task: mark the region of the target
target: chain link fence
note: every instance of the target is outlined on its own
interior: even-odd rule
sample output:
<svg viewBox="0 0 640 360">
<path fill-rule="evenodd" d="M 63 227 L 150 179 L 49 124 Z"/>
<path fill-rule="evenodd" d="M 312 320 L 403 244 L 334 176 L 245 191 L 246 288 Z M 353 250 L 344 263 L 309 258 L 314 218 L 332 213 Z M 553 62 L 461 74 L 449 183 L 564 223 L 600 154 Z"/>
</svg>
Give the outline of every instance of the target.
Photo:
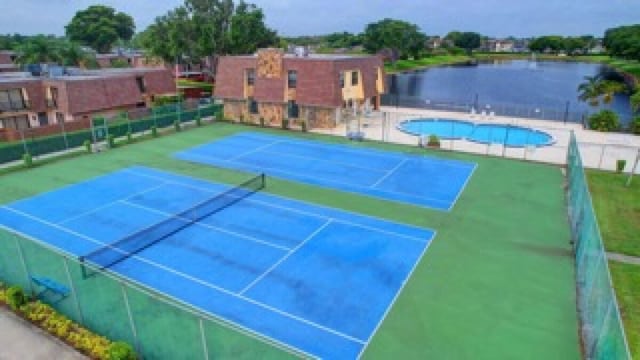
<svg viewBox="0 0 640 360">
<path fill-rule="evenodd" d="M 204 312 L 110 272 L 99 272 L 86 280 L 83 276 L 81 264 L 73 257 L 31 238 L 20 235 L 9 229 L 0 227 L 0 281 L 13 285 L 18 285 L 34 296 L 39 293 L 36 284 L 32 281 L 32 277 L 44 276 L 72 290 L 64 299 L 54 295 L 41 294 L 41 300 L 76 322 L 95 332 L 115 341 L 125 341 L 133 345 L 143 359 L 205 359 L 222 358 L 245 359 L 270 358 L 299 358 L 303 355 L 260 335 Z"/>
<path fill-rule="evenodd" d="M 521 118 L 475 115 L 430 110 L 418 111 L 414 110 L 396 111 L 386 108 L 385 111 L 346 116 L 338 127 L 318 132 L 353 138 L 356 133 L 369 140 L 419 146 L 426 146 L 429 137 L 432 133 L 438 137 L 440 150 L 455 151 L 561 165 L 566 165 L 566 156 L 572 131 L 580 132 L 578 143 L 584 166 L 591 168 L 612 171 L 632 172 L 640 154 L 640 140 L 628 134 L 585 132 L 579 124 L 556 124 L 552 122 Z M 464 128 L 479 126 L 494 129 L 479 141 L 469 136 Z M 424 120 L 432 123 L 424 129 L 408 129 L 407 122 Z M 535 146 L 533 141 L 546 135 L 550 136 L 550 141 Z M 596 142 L 597 137 L 603 138 L 607 142 Z"/>
<path fill-rule="evenodd" d="M 94 138 L 91 129 L 92 119 L 83 119 L 77 121 L 65 122 L 28 129 L 16 130 L 5 129 L 0 135 L 0 164 L 21 160 L 25 153 L 35 157 L 64 152 L 82 147 L 86 141 L 93 142 Z M 198 117 L 203 118 L 218 116 L 222 110 L 222 106 L 217 104 L 202 106 L 190 103 L 166 105 L 149 109 L 145 108 L 129 110 L 109 117 L 98 117 L 105 120 L 107 125 L 105 136 L 112 135 L 116 138 L 145 133 L 155 127 L 159 129 L 173 126 L 176 121 L 183 123 L 193 121 Z"/>
<path fill-rule="evenodd" d="M 618 305 L 612 285 L 607 259 L 588 187 L 578 144 L 573 133 L 570 138 L 567 156 L 567 174 L 568 184 L 567 195 L 570 224 L 575 245 L 575 252 L 578 304 L 578 309 L 581 322 L 581 331 L 586 359 L 631 359 L 630 353 L 626 338 Z"/>
</svg>

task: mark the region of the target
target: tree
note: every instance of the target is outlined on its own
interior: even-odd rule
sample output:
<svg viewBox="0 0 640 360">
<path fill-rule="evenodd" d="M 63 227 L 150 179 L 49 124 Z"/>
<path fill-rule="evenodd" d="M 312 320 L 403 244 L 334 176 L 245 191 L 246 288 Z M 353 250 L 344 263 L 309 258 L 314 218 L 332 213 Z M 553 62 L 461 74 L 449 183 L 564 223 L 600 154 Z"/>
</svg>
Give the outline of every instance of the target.
<svg viewBox="0 0 640 360">
<path fill-rule="evenodd" d="M 469 53 L 471 53 L 473 49 L 480 47 L 481 43 L 481 35 L 477 33 L 473 32 L 464 32 L 460 33 L 457 33 L 453 39 L 454 45 L 461 48 L 465 49 Z"/>
<path fill-rule="evenodd" d="M 16 50 L 18 56 L 16 62 L 23 65 L 30 64 L 49 63 L 53 62 L 58 63 L 62 62 L 61 48 L 60 43 L 55 37 L 40 35 L 38 36 L 34 36 L 17 47 Z"/>
<path fill-rule="evenodd" d="M 630 104 L 634 112 L 640 112 L 640 90 L 636 90 L 630 97 Z"/>
<path fill-rule="evenodd" d="M 375 23 L 368 24 L 364 32 L 362 41 L 365 50 L 371 53 L 376 53 L 385 48 L 398 50 L 400 58 L 406 58 L 410 56 L 418 57 L 425 48 L 426 39 L 426 35 L 422 33 L 416 25 L 399 20 L 385 19 Z"/>
<path fill-rule="evenodd" d="M 599 112 L 594 114 L 589 117 L 589 128 L 598 131 L 606 132 L 618 130 L 620 126 L 618 115 L 613 111 L 608 109 L 604 109 Z"/>
<path fill-rule="evenodd" d="M 229 54 L 250 54 L 256 51 L 257 48 L 273 46 L 278 44 L 278 38 L 276 32 L 266 27 L 262 10 L 251 4 L 246 3 L 241 0 L 236 9 L 231 21 L 231 25 L 229 33 Z"/>
<path fill-rule="evenodd" d="M 608 80 L 603 79 L 600 75 L 594 76 L 584 76 L 585 81 L 578 86 L 579 98 L 580 100 L 588 102 L 592 106 L 599 106 L 601 99 L 603 103 L 607 104 L 611 103 L 615 94 L 623 92 L 627 89 L 624 84 L 616 81 Z"/>
<path fill-rule="evenodd" d="M 72 40 L 80 42 L 91 47 L 101 53 L 105 53 L 111 50 L 112 45 L 119 39 L 126 40 L 130 40 L 134 33 L 135 27 L 134 20 L 127 14 L 120 12 L 116 12 L 113 8 L 101 5 L 93 5 L 85 10 L 79 11 L 75 14 L 70 23 L 65 27 L 66 35 Z"/>
<path fill-rule="evenodd" d="M 635 24 L 637 25 L 624 26 L 608 29 L 605 32 L 603 43 L 607 50 L 611 55 L 630 59 L 640 60 L 640 24 Z"/>
<path fill-rule="evenodd" d="M 548 36 L 544 36 L 535 38 L 530 42 L 529 47 L 530 50 L 536 52 L 548 52 L 557 53 L 565 48 L 564 38 L 561 36 L 553 35 Z"/>
</svg>

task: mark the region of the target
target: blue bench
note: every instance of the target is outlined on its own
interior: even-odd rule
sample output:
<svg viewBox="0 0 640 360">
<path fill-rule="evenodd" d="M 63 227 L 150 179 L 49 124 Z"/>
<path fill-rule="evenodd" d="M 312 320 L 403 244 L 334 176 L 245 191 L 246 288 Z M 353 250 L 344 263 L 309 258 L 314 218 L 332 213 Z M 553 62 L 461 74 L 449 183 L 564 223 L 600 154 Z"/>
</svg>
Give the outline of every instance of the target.
<svg viewBox="0 0 640 360">
<path fill-rule="evenodd" d="M 36 294 L 36 298 L 42 299 L 46 293 L 51 292 L 53 295 L 60 296 L 59 301 L 67 297 L 70 293 L 70 289 L 66 286 L 46 277 L 38 276 L 31 276 L 32 282 L 38 286 L 44 289 Z"/>
</svg>

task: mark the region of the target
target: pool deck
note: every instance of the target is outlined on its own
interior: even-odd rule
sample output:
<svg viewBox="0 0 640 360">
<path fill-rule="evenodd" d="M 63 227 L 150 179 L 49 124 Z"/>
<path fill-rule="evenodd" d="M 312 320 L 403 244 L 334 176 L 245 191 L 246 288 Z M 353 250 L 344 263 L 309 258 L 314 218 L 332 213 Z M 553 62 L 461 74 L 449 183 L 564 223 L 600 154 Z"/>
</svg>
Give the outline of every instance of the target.
<svg viewBox="0 0 640 360">
<path fill-rule="evenodd" d="M 505 147 L 500 144 L 485 144 L 462 140 L 441 140 L 442 149 L 497 156 L 563 165 L 566 163 L 566 156 L 571 130 L 575 133 L 584 163 L 586 167 L 608 170 L 615 170 L 618 158 L 626 160 L 625 172 L 630 172 L 640 151 L 640 136 L 618 133 L 605 133 L 583 129 L 582 124 L 564 123 L 558 121 L 511 117 L 495 116 L 457 112 L 408 108 L 382 107 L 380 111 L 361 118 L 361 129 L 367 139 L 410 145 L 418 144 L 418 137 L 401 131 L 396 127 L 403 121 L 421 118 L 435 118 L 471 121 L 477 124 L 506 124 L 532 128 L 546 132 L 554 138 L 554 143 L 548 146 L 519 148 Z M 343 136 L 349 131 L 355 131 L 357 127 L 356 121 L 352 120 L 349 125 L 343 123 L 332 129 L 314 129 L 313 132 Z M 640 173 L 640 167 L 635 172 Z"/>
</svg>

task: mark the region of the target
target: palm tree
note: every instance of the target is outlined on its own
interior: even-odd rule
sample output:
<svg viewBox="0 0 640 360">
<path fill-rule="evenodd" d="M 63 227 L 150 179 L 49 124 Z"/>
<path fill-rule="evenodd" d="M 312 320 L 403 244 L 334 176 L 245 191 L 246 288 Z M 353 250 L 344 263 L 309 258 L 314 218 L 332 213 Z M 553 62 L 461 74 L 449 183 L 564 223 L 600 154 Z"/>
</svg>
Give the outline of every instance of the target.
<svg viewBox="0 0 640 360">
<path fill-rule="evenodd" d="M 578 86 L 579 100 L 587 102 L 592 106 L 598 106 L 600 101 L 601 91 L 601 77 L 597 75 L 595 76 L 584 76 L 585 81 Z"/>
<path fill-rule="evenodd" d="M 16 61 L 20 64 L 24 65 L 27 64 L 31 64 L 55 62 L 60 62 L 62 59 L 60 51 L 59 41 L 54 38 L 41 35 L 32 38 L 23 43 L 22 45 L 17 48 L 18 57 Z"/>
<path fill-rule="evenodd" d="M 616 81 L 604 80 L 600 82 L 599 90 L 602 95 L 603 102 L 606 104 L 610 104 L 613 99 L 615 94 L 624 92 L 626 90 L 626 86 L 622 83 Z"/>
<path fill-rule="evenodd" d="M 69 41 L 62 41 L 60 48 L 60 56 L 62 61 L 62 65 L 69 66 L 78 66 L 85 67 L 87 62 L 90 60 L 90 54 L 84 50 L 76 43 Z"/>
</svg>

